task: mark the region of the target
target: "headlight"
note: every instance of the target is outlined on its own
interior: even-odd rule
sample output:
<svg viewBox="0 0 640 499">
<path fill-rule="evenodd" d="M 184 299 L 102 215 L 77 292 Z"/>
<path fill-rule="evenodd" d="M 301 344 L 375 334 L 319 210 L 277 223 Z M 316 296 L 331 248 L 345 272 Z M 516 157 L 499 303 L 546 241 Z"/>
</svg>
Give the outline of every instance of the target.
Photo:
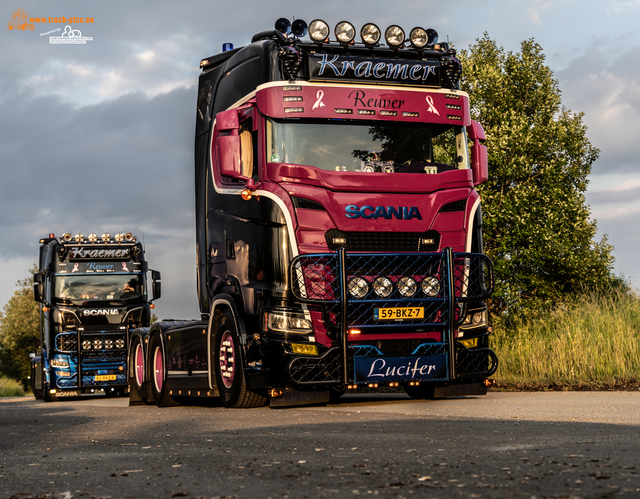
<svg viewBox="0 0 640 499">
<path fill-rule="evenodd" d="M 105 340 L 105 348 L 108 349 L 112 349 L 113 347 L 113 341 L 109 339 L 107 340 Z"/>
<path fill-rule="evenodd" d="M 401 27 L 396 25 L 392 25 L 387 28 L 385 32 L 385 39 L 388 45 L 395 48 L 400 47 L 404 42 L 405 34 Z"/>
<path fill-rule="evenodd" d="M 102 349 L 102 344 L 103 346 L 102 340 L 97 339 L 93 341 L 93 348 L 97 350 Z"/>
<path fill-rule="evenodd" d="M 348 286 L 348 290 L 352 297 L 361 299 L 365 297 L 369 290 L 369 285 L 367 281 L 363 278 L 359 277 L 354 277 L 349 281 Z"/>
<path fill-rule="evenodd" d="M 328 24 L 324 21 L 319 19 L 315 19 L 310 23 L 308 32 L 310 37 L 313 41 L 317 43 L 321 43 L 325 41 L 329 35 L 330 31 Z"/>
<path fill-rule="evenodd" d="M 386 277 L 379 277 L 374 280 L 372 287 L 378 297 L 384 298 L 388 298 L 391 294 L 393 290 L 393 285 L 390 279 Z"/>
<path fill-rule="evenodd" d="M 58 368 L 69 368 L 69 362 L 65 360 L 57 359 L 52 359 L 50 363 L 51 367 Z"/>
<path fill-rule="evenodd" d="M 399 291 L 402 296 L 411 298 L 416 292 L 417 290 L 417 283 L 413 278 L 409 277 L 402 277 L 398 282 L 397 286 Z"/>
<path fill-rule="evenodd" d="M 476 327 L 485 326 L 488 324 L 487 315 L 487 310 L 481 310 L 483 311 L 473 313 L 473 314 L 469 313 L 464 320 L 463 325 L 471 327 Z"/>
<path fill-rule="evenodd" d="M 436 297 L 440 290 L 440 285 L 438 280 L 434 277 L 426 277 L 421 283 L 421 287 L 423 291 L 426 296 L 431 298 Z"/>
<path fill-rule="evenodd" d="M 381 32 L 377 25 L 372 23 L 368 23 L 363 26 L 360 33 L 362 41 L 368 46 L 372 46 L 376 45 L 379 41 L 381 37 Z"/>
<path fill-rule="evenodd" d="M 125 340 L 123 339 L 117 339 L 116 342 L 116 348 L 121 349 L 123 349 L 125 345 Z"/>
<path fill-rule="evenodd" d="M 266 325 L 268 330 L 283 332 L 290 332 L 298 334 L 306 334 L 312 332 L 312 323 L 302 315 L 282 312 L 267 312 L 266 317 Z"/>
<path fill-rule="evenodd" d="M 336 25 L 335 30 L 335 34 L 337 39 L 339 43 L 344 44 L 348 44 L 352 42 L 355 37 L 355 28 L 350 22 L 342 21 Z"/>
</svg>

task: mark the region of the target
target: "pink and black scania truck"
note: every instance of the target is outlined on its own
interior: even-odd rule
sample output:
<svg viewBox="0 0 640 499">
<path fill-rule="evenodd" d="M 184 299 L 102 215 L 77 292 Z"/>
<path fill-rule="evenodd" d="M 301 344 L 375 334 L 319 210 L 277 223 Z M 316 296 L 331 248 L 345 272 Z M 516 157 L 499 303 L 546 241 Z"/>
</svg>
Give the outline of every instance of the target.
<svg viewBox="0 0 640 499">
<path fill-rule="evenodd" d="M 224 52 L 201 61 L 196 114 L 195 163 L 197 286 L 201 320 L 163 321 L 132 333 L 129 378 L 132 404 L 154 402 L 160 406 L 178 403 L 181 397 L 220 397 L 226 407 L 276 406 L 322 402 L 358 387 L 401 387 L 413 398 L 484 394 L 499 361 L 488 344 L 487 300 L 493 287 L 492 262 L 483 254 L 481 206 L 475 186 L 487 180 L 487 157 L 482 126 L 471 120 L 468 95 L 460 90 L 461 64 L 447 43 L 438 43 L 436 31 L 414 28 L 407 37 L 400 26 L 389 26 L 383 33 L 374 23 L 363 26 L 357 43 L 355 26 L 345 21 L 335 26 L 333 40 L 327 22 L 279 19 L 274 30 L 257 33 L 245 48 L 226 47 Z"/>
</svg>

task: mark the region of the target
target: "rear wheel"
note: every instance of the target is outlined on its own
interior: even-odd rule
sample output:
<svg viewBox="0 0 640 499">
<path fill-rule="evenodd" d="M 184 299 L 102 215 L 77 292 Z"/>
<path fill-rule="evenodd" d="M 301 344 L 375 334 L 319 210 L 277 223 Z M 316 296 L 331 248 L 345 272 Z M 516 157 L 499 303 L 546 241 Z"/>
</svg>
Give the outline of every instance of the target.
<svg viewBox="0 0 640 499">
<path fill-rule="evenodd" d="M 129 383 L 132 399 L 139 400 L 146 400 L 144 385 L 145 381 L 144 379 L 145 363 L 144 352 L 140 338 L 135 338 L 129 361 L 132 371 L 132 375 Z"/>
<path fill-rule="evenodd" d="M 217 385 L 223 404 L 229 408 L 247 408 L 264 406 L 268 401 L 267 396 L 248 390 L 244 376 L 241 348 L 232 314 L 228 311 L 221 316 L 215 340 L 215 369 Z"/>
<path fill-rule="evenodd" d="M 405 385 L 403 388 L 406 393 L 413 399 L 435 399 L 435 387 L 428 385 L 423 385 L 413 386 Z"/>
<path fill-rule="evenodd" d="M 165 360 L 164 349 L 161 340 L 160 335 L 157 334 L 152 337 L 149 349 L 150 353 L 151 381 L 151 389 L 155 404 L 159 407 L 165 407 L 173 405 L 166 382 Z"/>
</svg>

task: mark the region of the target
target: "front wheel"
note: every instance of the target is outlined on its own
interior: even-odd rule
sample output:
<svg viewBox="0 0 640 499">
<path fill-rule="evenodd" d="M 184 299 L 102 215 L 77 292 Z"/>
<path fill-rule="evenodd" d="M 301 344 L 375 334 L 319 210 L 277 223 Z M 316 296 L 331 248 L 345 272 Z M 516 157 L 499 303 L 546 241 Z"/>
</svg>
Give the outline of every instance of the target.
<svg viewBox="0 0 640 499">
<path fill-rule="evenodd" d="M 151 370 L 151 389 L 155 404 L 159 407 L 165 407 L 173 405 L 171 396 L 168 389 L 166 381 L 165 358 L 163 345 L 159 334 L 155 334 L 151 340 L 149 349 L 150 355 L 149 359 Z"/>
<path fill-rule="evenodd" d="M 215 370 L 218 389 L 224 406 L 230 408 L 247 408 L 264 406 L 268 401 L 267 397 L 256 392 L 248 390 L 245 382 L 241 348 L 235 325 L 235 321 L 231 313 L 227 311 L 221 317 L 215 339 Z"/>
</svg>

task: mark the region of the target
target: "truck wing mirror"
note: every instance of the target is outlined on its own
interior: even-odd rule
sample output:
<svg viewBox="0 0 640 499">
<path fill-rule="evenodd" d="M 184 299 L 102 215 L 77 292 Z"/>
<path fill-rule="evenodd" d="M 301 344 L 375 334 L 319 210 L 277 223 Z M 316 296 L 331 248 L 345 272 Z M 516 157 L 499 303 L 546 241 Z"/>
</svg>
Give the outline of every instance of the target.
<svg viewBox="0 0 640 499">
<path fill-rule="evenodd" d="M 216 146 L 216 155 L 220 174 L 224 176 L 239 180 L 248 180 L 248 177 L 242 175 L 241 154 L 241 140 L 239 134 L 240 126 L 238 112 L 237 108 L 217 113 L 215 129 L 217 133 Z"/>
<path fill-rule="evenodd" d="M 152 300 L 149 301 L 155 301 L 161 297 L 161 285 L 160 278 L 161 280 L 161 275 L 159 271 L 151 270 L 152 282 Z"/>
<path fill-rule="evenodd" d="M 471 164 L 474 186 L 486 182 L 488 179 L 488 160 L 487 147 L 479 142 L 486 140 L 486 137 L 482 125 L 476 121 L 472 121 L 470 126 L 467 127 L 467 132 L 469 137 L 472 142 L 471 149 L 471 153 L 472 159 Z"/>
<path fill-rule="evenodd" d="M 43 289 L 43 274 L 42 272 L 34 274 L 34 300 L 38 303 L 44 302 Z"/>
</svg>

